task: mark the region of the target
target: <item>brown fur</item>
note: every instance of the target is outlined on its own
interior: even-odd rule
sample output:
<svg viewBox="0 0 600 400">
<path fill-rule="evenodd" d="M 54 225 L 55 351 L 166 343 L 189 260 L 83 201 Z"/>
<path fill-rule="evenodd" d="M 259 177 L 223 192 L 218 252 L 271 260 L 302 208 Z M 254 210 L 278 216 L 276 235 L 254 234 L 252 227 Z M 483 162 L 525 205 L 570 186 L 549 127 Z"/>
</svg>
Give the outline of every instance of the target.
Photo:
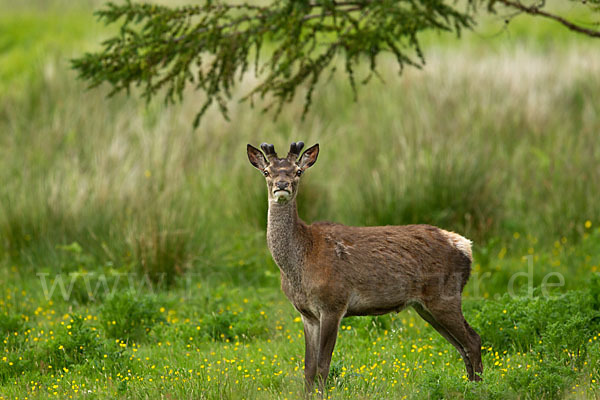
<svg viewBox="0 0 600 400">
<path fill-rule="evenodd" d="M 469 277 L 472 258 L 470 242 L 458 234 L 427 225 L 352 227 L 326 222 L 307 225 L 297 216 L 296 197 L 299 179 L 296 172 L 315 163 L 319 148 L 314 146 L 305 152 L 298 163 L 283 159 L 265 160 L 263 170 L 268 170 L 269 207 L 267 233 L 267 243 L 273 257 L 281 271 L 282 290 L 302 316 L 305 327 L 306 344 L 305 373 L 307 388 L 311 388 L 315 375 L 323 387 L 328 372 L 339 324 L 343 317 L 359 315 L 377 315 L 399 310 L 412 305 L 418 313 L 456 347 L 463 358 L 470 380 L 478 379 L 482 369 L 479 337 L 463 318 L 461 310 L 461 292 Z M 276 183 L 282 179 L 288 181 L 291 192 L 283 201 L 275 196 Z M 259 155 L 249 146 L 248 151 L 251 162 L 262 165 Z"/>
</svg>

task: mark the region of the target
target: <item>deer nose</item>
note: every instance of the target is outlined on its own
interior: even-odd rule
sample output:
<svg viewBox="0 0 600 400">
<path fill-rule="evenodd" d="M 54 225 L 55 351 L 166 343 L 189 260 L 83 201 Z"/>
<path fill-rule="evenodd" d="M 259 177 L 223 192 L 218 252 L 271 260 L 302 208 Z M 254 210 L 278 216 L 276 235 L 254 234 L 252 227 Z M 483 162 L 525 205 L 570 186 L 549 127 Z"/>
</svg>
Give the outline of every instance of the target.
<svg viewBox="0 0 600 400">
<path fill-rule="evenodd" d="M 277 188 L 282 190 L 287 188 L 288 186 L 288 182 L 282 181 L 280 181 L 276 183 Z"/>
</svg>

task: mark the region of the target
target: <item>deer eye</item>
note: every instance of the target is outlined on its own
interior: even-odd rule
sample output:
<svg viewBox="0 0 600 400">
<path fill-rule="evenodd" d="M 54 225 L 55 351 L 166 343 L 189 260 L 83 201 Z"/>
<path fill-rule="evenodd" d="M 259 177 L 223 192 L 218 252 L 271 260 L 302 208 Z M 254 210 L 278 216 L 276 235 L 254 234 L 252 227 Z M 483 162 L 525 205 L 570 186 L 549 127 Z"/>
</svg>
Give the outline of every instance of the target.
<svg viewBox="0 0 600 400">
<path fill-rule="evenodd" d="M 263 174 L 266 178 L 267 177 L 269 176 L 269 172 L 265 170 L 264 169 Z"/>
<path fill-rule="evenodd" d="M 300 169 L 300 170 L 297 171 L 297 176 L 301 176 L 303 172 L 304 171 Z"/>
</svg>

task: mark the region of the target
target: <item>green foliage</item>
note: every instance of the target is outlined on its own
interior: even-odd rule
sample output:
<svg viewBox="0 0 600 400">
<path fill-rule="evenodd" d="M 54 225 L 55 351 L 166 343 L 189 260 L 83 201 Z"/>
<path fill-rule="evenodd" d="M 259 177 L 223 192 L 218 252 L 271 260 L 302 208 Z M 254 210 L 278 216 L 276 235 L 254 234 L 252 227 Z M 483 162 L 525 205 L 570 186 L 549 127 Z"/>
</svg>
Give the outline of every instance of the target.
<svg viewBox="0 0 600 400">
<path fill-rule="evenodd" d="M 47 342 L 44 347 L 45 353 L 42 357 L 37 358 L 44 361 L 45 366 L 51 365 L 52 369 L 59 370 L 66 367 L 91 361 L 93 359 L 100 359 L 105 353 L 105 344 L 102 340 L 96 329 L 94 329 L 86 322 L 85 317 L 78 315 L 71 315 L 70 318 L 63 322 L 56 332 L 53 339 Z"/>
<path fill-rule="evenodd" d="M 203 319 L 202 330 L 208 337 L 209 339 L 222 341 L 249 340 L 265 337 L 269 332 L 269 328 L 266 323 L 265 318 L 261 316 L 257 316 L 257 312 L 243 313 L 242 314 L 230 311 L 225 311 L 217 313 L 214 312 L 208 315 Z"/>
<path fill-rule="evenodd" d="M 93 256 L 87 252 L 85 252 L 79 243 L 75 241 L 67 245 L 57 245 L 57 249 L 66 253 L 66 262 L 61 265 L 60 273 L 66 273 L 79 272 L 88 269 L 94 269 L 94 264 L 95 260 Z"/>
<path fill-rule="evenodd" d="M 481 307 L 472 317 L 471 322 L 483 339 L 483 346 L 490 346 L 497 351 L 525 352 L 536 351 L 541 355 L 552 354 L 562 356 L 566 362 L 579 366 L 585 359 L 585 347 L 588 340 L 600 331 L 600 311 L 594 305 L 593 297 L 597 289 L 591 289 L 584 291 L 573 291 L 552 295 L 542 295 L 542 289 L 537 288 L 531 296 L 512 297 L 506 293 L 499 301 L 489 301 L 481 303 Z"/>
<path fill-rule="evenodd" d="M 419 391 L 423 393 L 421 397 L 431 399 L 461 399 L 478 400 L 482 399 L 497 400 L 513 399 L 518 397 L 516 393 L 503 380 L 490 382 L 485 385 L 474 384 L 456 376 L 450 376 L 435 371 L 431 371 L 419 386 Z"/>
<path fill-rule="evenodd" d="M 4 385 L 12 378 L 23 374 L 26 372 L 36 368 L 34 361 L 35 354 L 30 350 L 13 351 L 13 352 L 3 356 L 7 358 L 0 365 L 0 385 Z"/>
<path fill-rule="evenodd" d="M 137 342 L 144 339 L 153 327 L 158 323 L 165 322 L 165 318 L 161 315 L 159 304 L 155 296 L 141 293 L 129 290 L 128 291 L 116 293 L 106 299 L 101 308 L 100 313 L 100 321 L 108 337 Z"/>
<path fill-rule="evenodd" d="M 527 398 L 534 399 L 544 398 L 545 399 L 560 399 L 564 397 L 565 390 L 575 381 L 576 374 L 572 367 L 567 366 L 560 360 L 551 359 L 546 361 L 542 367 L 532 368 L 521 373 L 512 375 L 509 379 L 509 383 L 514 391 L 525 391 Z"/>
<path fill-rule="evenodd" d="M 0 314 L 0 337 L 4 338 L 14 336 L 14 333 L 23 333 L 23 332 L 27 326 L 26 322 L 21 316 L 10 314 Z"/>
<path fill-rule="evenodd" d="M 178 334 L 183 341 L 191 337 L 204 341 L 237 342 L 249 342 L 267 338 L 272 333 L 274 328 L 273 323 L 264 312 L 264 308 L 272 303 L 274 294 L 257 290 L 252 293 L 255 297 L 260 297 L 261 301 L 248 301 L 249 293 L 244 290 L 244 285 L 239 282 L 230 282 L 229 278 L 225 276 L 222 283 L 217 286 L 214 282 L 218 282 L 214 277 L 209 280 L 201 279 L 202 289 L 195 288 L 188 292 L 186 301 L 187 307 L 186 314 L 199 319 L 198 325 L 185 327 Z M 263 281 L 259 286 L 265 285 Z"/>
<path fill-rule="evenodd" d="M 46 374 L 68 372 L 69 368 L 84 364 L 101 368 L 107 366 L 106 362 L 119 362 L 124 365 L 122 360 L 120 360 L 121 354 L 114 342 L 106 341 L 100 334 L 98 329 L 86 320 L 84 316 L 74 314 L 66 316 L 58 328 L 52 330 L 52 337 L 36 346 L 37 336 L 29 336 L 30 329 L 26 331 L 13 331 L 5 342 L 5 349 L 10 349 L 7 359 L 0 363 L 0 383 L 6 382 L 10 379 L 30 372 L 34 370 Z M 9 345 L 13 338 L 22 338 L 19 346 Z"/>
</svg>

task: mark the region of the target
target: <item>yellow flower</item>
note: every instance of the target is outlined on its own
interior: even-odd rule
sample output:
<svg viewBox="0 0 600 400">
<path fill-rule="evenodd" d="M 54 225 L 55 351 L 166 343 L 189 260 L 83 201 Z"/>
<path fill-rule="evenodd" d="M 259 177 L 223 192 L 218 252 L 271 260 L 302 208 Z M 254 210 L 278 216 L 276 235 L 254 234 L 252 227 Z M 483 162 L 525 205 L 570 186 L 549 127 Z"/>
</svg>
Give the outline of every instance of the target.
<svg viewBox="0 0 600 400">
<path fill-rule="evenodd" d="M 590 227 L 591 229 L 592 224 L 590 220 L 587 220 L 585 223 L 585 228 L 589 229 Z"/>
</svg>

